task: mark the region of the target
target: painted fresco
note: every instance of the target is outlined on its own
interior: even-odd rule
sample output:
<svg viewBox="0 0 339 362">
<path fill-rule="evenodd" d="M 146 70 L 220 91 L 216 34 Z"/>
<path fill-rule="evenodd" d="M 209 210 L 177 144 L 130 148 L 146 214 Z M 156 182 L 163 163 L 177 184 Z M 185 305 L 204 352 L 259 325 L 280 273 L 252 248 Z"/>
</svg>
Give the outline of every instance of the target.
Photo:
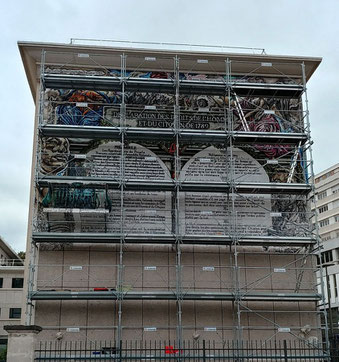
<svg viewBox="0 0 339 362">
<path fill-rule="evenodd" d="M 180 200 L 180 218 L 182 222 L 182 234 L 205 235 L 225 235 L 235 233 L 238 237 L 242 235 L 268 235 L 268 230 L 272 229 L 272 220 L 270 216 L 271 206 L 271 195 L 231 195 L 223 193 L 210 193 L 182 192 Z M 211 146 L 199 152 L 185 164 L 180 173 L 179 180 L 183 181 L 228 182 L 232 159 L 229 150 L 219 149 Z M 245 175 L 247 182 L 269 182 L 269 178 L 263 167 L 252 157 L 242 150 L 236 148 L 232 149 L 233 173 L 235 179 L 240 178 Z M 235 213 L 232 213 L 232 206 L 233 202 Z"/>
<path fill-rule="evenodd" d="M 191 95 L 179 94 L 180 115 L 180 129 L 200 130 L 298 133 L 304 132 L 302 110 L 300 98 L 254 97 Z M 38 230 L 53 231 L 106 232 L 121 233 L 120 193 L 116 191 L 91 188 L 76 182 L 72 184 L 40 189 L 38 195 L 38 211 L 35 224 Z M 121 169 L 120 143 L 105 140 L 71 139 L 47 137 L 41 140 L 40 175 L 102 178 L 119 181 Z M 245 195 L 234 196 L 238 235 L 251 236 L 304 236 L 310 233 L 305 197 L 273 195 Z M 48 124 L 73 126 L 120 127 L 121 92 L 109 91 L 47 89 L 45 93 L 44 122 Z M 282 144 L 243 144 L 234 149 L 235 171 L 235 182 L 275 182 L 286 183 L 289 179 L 292 160 L 296 156 L 294 147 Z M 123 229 L 125 233 L 172 234 L 175 227 L 173 195 L 169 192 L 140 192 L 125 192 L 126 216 Z M 230 195 L 183 193 L 181 201 L 181 233 L 186 235 L 230 235 Z M 167 141 L 154 140 L 125 145 L 125 177 L 130 180 L 165 180 L 172 181 L 175 177 L 175 144 Z M 220 146 L 215 147 L 208 143 L 181 142 L 179 150 L 181 173 L 177 176 L 179 180 L 210 180 L 213 173 L 221 182 L 228 182 L 230 167 L 227 152 Z M 126 127 L 157 128 L 172 128 L 174 124 L 174 112 L 175 98 L 174 94 L 138 92 L 126 92 L 125 97 Z M 120 70 L 73 70 L 48 68 L 47 73 L 120 77 Z M 296 183 L 307 183 L 308 177 L 304 151 L 301 146 L 297 151 L 297 164 L 290 181 Z M 291 79 L 240 76 L 231 80 L 235 82 L 248 83 L 294 84 Z M 225 77 L 211 74 L 182 73 L 179 80 L 225 82 Z M 127 72 L 126 77 L 132 78 L 173 79 L 172 72 Z M 198 216 L 189 206 L 201 203 Z"/>
<path fill-rule="evenodd" d="M 256 97 L 250 96 L 237 98 L 234 94 L 230 99 L 224 96 L 186 95 L 180 94 L 179 99 L 181 128 L 207 130 L 211 129 L 218 130 L 228 129 L 226 112 L 229 105 L 232 112 L 234 130 L 260 132 L 303 132 L 303 120 L 301 104 L 299 99 Z M 82 90 L 47 90 L 45 96 L 47 106 L 45 110 L 44 121 L 47 123 L 67 125 L 110 126 L 120 126 L 120 114 L 121 92 L 105 92 Z M 175 102 L 175 94 L 135 92 L 126 92 L 125 97 L 127 126 L 149 128 L 173 128 L 173 109 Z M 97 70 L 47 68 L 46 72 L 59 74 L 99 76 L 110 76 L 117 79 L 122 76 L 120 70 L 111 69 Z M 297 80 L 281 77 L 237 76 L 230 80 L 235 83 L 282 84 L 296 84 Z M 136 78 L 173 80 L 173 73 L 164 72 L 126 71 L 126 79 Z M 179 73 L 180 81 L 202 81 L 225 82 L 225 76 L 212 74 L 190 73 Z M 145 106 L 152 106 L 145 110 Z M 242 111 L 238 110 L 240 105 Z"/>
<path fill-rule="evenodd" d="M 265 132 L 304 133 L 302 105 L 299 98 L 255 97 L 249 95 L 245 97 L 239 97 L 234 94 L 230 98 L 225 96 L 193 95 L 179 94 L 179 115 L 180 128 L 201 131 L 207 130 Z M 114 91 L 107 92 L 101 91 L 77 90 L 54 90 L 48 89 L 45 93 L 45 101 L 44 122 L 48 124 L 112 127 L 120 126 L 121 112 L 121 93 Z M 174 128 L 174 113 L 175 95 L 163 93 L 131 92 L 126 92 L 124 99 L 126 107 L 124 113 L 127 127 L 156 128 Z M 238 76 L 231 79 L 233 83 L 282 84 L 296 84 L 297 80 L 280 77 Z M 93 75 L 110 76 L 118 79 L 121 75 L 120 70 L 109 69 L 88 71 L 81 69 L 58 69 L 48 68 L 47 72 L 52 73 L 78 75 Z M 262 144 L 253 146 L 266 157 L 271 159 L 287 155 L 291 152 L 291 148 L 287 145 Z M 174 74 L 163 72 L 127 71 L 126 78 L 165 79 L 171 81 Z M 192 73 L 180 73 L 180 80 L 200 81 L 225 82 L 225 77 L 220 75 Z"/>
<path fill-rule="evenodd" d="M 121 77 L 121 70 L 117 69 L 102 68 L 100 69 L 68 68 L 67 66 L 61 68 L 46 66 L 45 71 L 46 74 L 59 74 L 72 75 L 95 76 L 109 76 L 118 78 Z M 280 77 L 256 76 L 252 74 L 247 75 L 232 75 L 231 80 L 232 82 L 243 83 L 259 83 L 282 84 L 300 84 L 300 79 L 293 79 L 289 77 Z M 174 72 L 158 71 L 145 71 L 137 69 L 135 70 L 126 70 L 126 78 L 135 78 L 158 79 L 174 79 Z M 179 80 L 195 80 L 199 81 L 210 80 L 222 82 L 226 81 L 226 75 L 216 74 L 204 74 L 200 72 L 179 72 Z"/>
<path fill-rule="evenodd" d="M 232 98 L 218 96 L 180 95 L 179 99 L 181 128 L 209 130 L 209 129 L 224 130 L 230 128 L 226 123 L 228 103 L 231 102 L 234 126 L 234 130 L 242 131 L 265 132 L 303 132 L 303 128 L 300 104 L 297 99 L 265 98 L 259 98 L 243 97 L 238 100 L 247 123 L 245 128 L 236 106 L 236 101 Z M 48 104 L 45 110 L 45 122 L 49 124 L 93 126 L 120 126 L 120 114 L 121 92 L 106 92 L 74 90 L 47 90 L 45 96 Z M 149 128 L 173 128 L 173 119 L 174 95 L 158 93 L 143 93 L 135 92 L 125 94 L 126 112 L 126 120 L 127 126 Z M 275 114 L 265 114 L 271 111 Z"/>
<path fill-rule="evenodd" d="M 70 185 L 61 187 L 56 185 L 40 190 L 39 227 L 46 231 L 111 232 L 118 233 L 120 229 L 120 193 L 116 191 L 89 188 L 84 184 L 75 182 Z M 288 236 L 305 236 L 309 231 L 308 216 L 306 212 L 306 200 L 301 198 L 272 195 L 245 195 L 235 195 L 235 204 L 238 235 L 251 236 L 265 235 Z M 80 144 L 71 139 L 69 148 L 65 147 L 65 141 L 47 137 L 45 143 L 65 152 L 56 156 L 49 155 L 47 167 L 42 161 L 41 171 L 50 175 L 63 176 L 83 176 L 120 181 L 120 158 L 121 146 L 119 142 L 102 141 L 98 142 L 89 141 L 78 156 L 71 154 L 70 149 L 76 146 L 78 149 Z M 125 218 L 124 231 L 130 234 L 136 233 L 155 234 L 161 233 L 171 235 L 174 231 L 174 204 L 170 192 L 141 192 L 125 192 Z M 229 195 L 221 194 L 200 194 L 182 193 L 180 222 L 182 235 L 195 235 L 207 233 L 211 235 L 230 235 L 230 212 L 232 202 Z M 152 152 L 146 147 L 132 143 L 125 146 L 125 176 L 127 180 L 172 180 L 174 176 L 174 151 L 169 144 L 152 144 Z M 229 158 L 224 150 L 210 146 L 201 151 L 201 145 L 194 147 L 190 145 L 180 149 L 182 164 L 182 171 L 178 176 L 181 181 L 200 181 L 213 180 L 227 183 L 230 169 Z M 279 172 L 274 173 L 271 168 L 266 168 L 248 153 L 240 149 L 234 149 L 233 158 L 235 162 L 235 181 L 270 182 L 274 174 L 278 178 Z M 198 201 L 200 207 L 195 212 L 190 205 L 196 205 Z M 78 209 L 76 218 L 74 212 L 66 209 Z M 52 160 L 55 160 L 55 169 L 52 168 Z"/>
</svg>

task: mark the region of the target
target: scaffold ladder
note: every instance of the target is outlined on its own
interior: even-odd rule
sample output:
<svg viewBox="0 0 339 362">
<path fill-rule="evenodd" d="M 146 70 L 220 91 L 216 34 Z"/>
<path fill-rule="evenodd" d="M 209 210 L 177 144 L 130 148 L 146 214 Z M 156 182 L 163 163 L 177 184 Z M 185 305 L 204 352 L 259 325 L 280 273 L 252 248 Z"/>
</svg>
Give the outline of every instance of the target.
<svg viewBox="0 0 339 362">
<path fill-rule="evenodd" d="M 288 176 L 287 183 L 291 183 L 294 175 L 297 164 L 297 163 L 299 152 L 301 145 L 301 140 L 298 144 L 298 145 L 295 150 L 291 165 L 291 168 Z"/>
</svg>

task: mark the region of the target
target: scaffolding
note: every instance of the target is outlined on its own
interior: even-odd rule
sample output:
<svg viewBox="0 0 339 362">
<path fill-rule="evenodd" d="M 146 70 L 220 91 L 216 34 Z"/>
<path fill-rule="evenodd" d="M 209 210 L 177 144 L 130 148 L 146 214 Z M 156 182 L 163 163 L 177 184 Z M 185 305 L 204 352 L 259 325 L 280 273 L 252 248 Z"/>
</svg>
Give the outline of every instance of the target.
<svg viewBox="0 0 339 362">
<path fill-rule="evenodd" d="M 238 58 L 222 54 L 216 55 L 110 49 L 98 54 L 95 49 L 74 50 L 74 46 L 62 52 L 43 49 L 40 64 L 40 95 L 38 109 L 37 144 L 35 172 L 35 194 L 27 301 L 26 324 L 32 324 L 37 303 L 48 301 L 113 301 L 115 318 L 111 326 L 85 325 L 74 329 L 111 329 L 118 346 L 124 338 L 124 331 L 130 329 L 139 330 L 138 339 L 155 339 L 154 334 L 146 338 L 144 334 L 164 329 L 176 338 L 176 349 L 181 350 L 188 331 L 197 339 L 202 334 L 223 344 L 231 337 L 239 344 L 252 337 L 249 331 L 265 331 L 262 346 L 270 341 L 291 338 L 313 344 L 324 335 L 328 347 L 326 314 L 317 310 L 316 305 L 324 302 L 323 286 L 314 283 L 316 268 L 313 255 L 321 253 L 317 230 L 312 230 L 312 215 L 307 208 L 313 175 L 305 62 L 264 60 L 264 55 Z M 129 300 L 142 303 L 167 301 L 169 310 L 175 308 L 176 324 L 153 325 L 124 325 L 124 306 Z M 39 256 L 44 250 L 66 253 L 69 247 L 79 250 L 84 246 L 106 245 L 115 256 L 114 262 L 94 264 L 81 262 L 40 263 Z M 204 301 L 203 308 L 211 308 L 218 303 L 232 313 L 232 321 L 203 326 L 191 325 L 184 322 L 188 302 Z M 154 246 L 167 248 L 169 263 L 135 264 L 126 262 L 126 253 L 142 252 Z M 182 176 L 188 165 L 194 163 L 219 170 L 218 179 Z M 168 168 L 169 177 L 159 178 L 136 172 L 136 168 L 146 169 L 160 158 Z M 154 201 L 152 206 L 133 204 L 133 196 L 137 193 L 161 196 L 172 201 L 166 207 Z M 185 259 L 196 250 L 202 255 L 212 251 L 220 261 L 189 263 Z M 184 219 L 189 207 L 184 203 L 188 194 L 194 200 L 200 195 L 204 208 L 190 211 L 193 217 Z M 90 152 L 103 143 L 112 148 L 109 158 L 99 160 Z M 307 314 L 294 325 L 284 325 L 284 317 Z M 131 147 L 138 143 L 154 153 L 132 154 Z M 250 155 L 258 164 L 241 164 L 242 151 Z M 50 330 L 71 329 L 75 326 L 57 324 L 45 328 Z M 270 177 L 265 181 L 256 177 L 263 169 Z M 222 199 L 223 212 L 216 210 L 217 199 Z M 319 312 L 324 314 L 325 325 L 320 326 Z M 198 152 L 215 147 L 207 156 Z M 106 162 L 106 174 L 99 169 Z M 48 280 L 48 270 L 53 270 L 53 275 Z"/>
</svg>

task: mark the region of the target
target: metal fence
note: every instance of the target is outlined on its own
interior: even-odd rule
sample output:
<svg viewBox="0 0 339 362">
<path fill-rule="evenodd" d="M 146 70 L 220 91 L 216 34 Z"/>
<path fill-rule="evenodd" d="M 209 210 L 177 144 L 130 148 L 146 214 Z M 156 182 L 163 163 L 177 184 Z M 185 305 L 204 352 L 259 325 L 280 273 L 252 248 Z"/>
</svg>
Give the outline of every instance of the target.
<svg viewBox="0 0 339 362">
<path fill-rule="evenodd" d="M 65 341 L 41 342 L 35 351 L 35 361 L 165 361 L 169 360 L 176 361 L 222 361 L 226 360 L 231 361 L 324 361 L 339 362 L 339 344 L 332 344 L 331 350 L 325 350 L 322 345 L 316 345 L 302 341 L 252 341 L 239 343 L 231 341 L 223 343 L 201 340 L 203 341 L 184 341 L 179 349 L 174 341 L 164 342 L 166 341 L 123 341 L 118 347 L 114 342 L 108 341 L 93 342 L 85 341 Z"/>
</svg>

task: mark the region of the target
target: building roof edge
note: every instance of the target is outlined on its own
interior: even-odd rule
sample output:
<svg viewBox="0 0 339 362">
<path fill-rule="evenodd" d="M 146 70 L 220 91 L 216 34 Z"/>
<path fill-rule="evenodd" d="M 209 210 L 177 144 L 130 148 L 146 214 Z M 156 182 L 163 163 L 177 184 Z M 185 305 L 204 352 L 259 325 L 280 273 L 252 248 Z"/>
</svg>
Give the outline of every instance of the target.
<svg viewBox="0 0 339 362">
<path fill-rule="evenodd" d="M 21 259 L 18 255 L 6 241 L 0 236 L 0 247 L 9 255 L 11 259 L 16 259 L 21 260 Z M 23 260 L 22 261 L 23 263 Z"/>
<path fill-rule="evenodd" d="M 170 50 L 130 47 L 104 46 L 77 44 L 56 43 L 44 42 L 22 41 L 17 42 L 33 98 L 35 101 L 36 95 L 36 87 L 38 74 L 36 65 L 40 63 L 41 51 L 44 49 L 48 51 L 61 51 L 68 52 L 77 50 L 95 53 L 101 52 L 105 54 L 112 52 L 124 52 L 133 54 L 140 54 L 144 53 L 157 55 L 161 54 L 190 56 L 203 56 L 209 59 L 220 60 L 220 57 L 226 57 L 236 61 L 244 61 L 249 60 L 255 62 L 269 62 L 270 60 L 277 63 L 280 62 L 289 64 L 304 63 L 306 67 L 306 80 L 308 81 L 322 61 L 321 57 L 283 55 L 255 54 L 249 53 L 214 52 L 206 51 Z M 37 49 L 39 52 L 37 57 Z"/>
</svg>

